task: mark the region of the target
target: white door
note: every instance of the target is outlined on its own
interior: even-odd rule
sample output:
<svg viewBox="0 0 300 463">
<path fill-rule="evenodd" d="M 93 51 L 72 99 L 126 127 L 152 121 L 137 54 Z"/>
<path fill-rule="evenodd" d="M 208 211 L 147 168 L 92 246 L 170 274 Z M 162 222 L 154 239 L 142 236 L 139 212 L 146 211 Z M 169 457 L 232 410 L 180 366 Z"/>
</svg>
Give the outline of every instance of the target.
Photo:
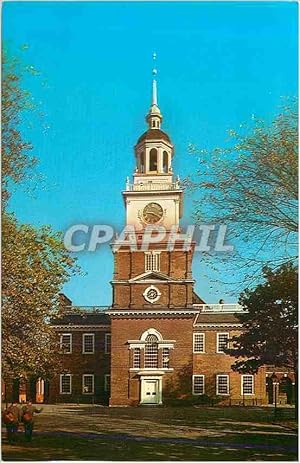
<svg viewBox="0 0 300 463">
<path fill-rule="evenodd" d="M 159 403 L 159 380 L 155 379 L 145 379 L 143 380 L 142 389 L 142 403 L 147 404 L 155 404 Z"/>
</svg>

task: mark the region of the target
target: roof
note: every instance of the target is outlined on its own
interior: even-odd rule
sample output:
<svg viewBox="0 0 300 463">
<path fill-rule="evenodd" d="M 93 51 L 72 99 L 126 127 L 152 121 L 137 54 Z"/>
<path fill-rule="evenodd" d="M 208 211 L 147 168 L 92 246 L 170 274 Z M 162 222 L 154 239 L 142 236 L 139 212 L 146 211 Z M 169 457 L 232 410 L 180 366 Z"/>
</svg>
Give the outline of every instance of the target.
<svg viewBox="0 0 300 463">
<path fill-rule="evenodd" d="M 208 324 L 228 323 L 232 323 L 236 324 L 237 323 L 241 324 L 241 322 L 235 314 L 221 313 L 202 313 L 200 312 L 197 317 L 196 322 L 196 324 L 203 324 L 210 323 Z"/>
<path fill-rule="evenodd" d="M 193 304 L 205 304 L 205 303 L 199 295 L 194 291 L 193 292 L 193 297 L 192 295 L 193 300 Z"/>
<path fill-rule="evenodd" d="M 159 129 L 149 129 L 143 134 L 142 134 L 138 140 L 137 144 L 138 144 L 143 141 L 146 140 L 162 139 L 170 143 L 171 143 L 171 141 L 169 137 L 166 133 Z"/>
<path fill-rule="evenodd" d="M 69 313 L 64 316 L 60 318 L 51 321 L 51 325 L 70 325 L 70 326 L 74 325 L 78 326 L 79 325 L 85 326 L 94 325 L 110 325 L 110 321 L 109 316 L 103 313 Z"/>
</svg>

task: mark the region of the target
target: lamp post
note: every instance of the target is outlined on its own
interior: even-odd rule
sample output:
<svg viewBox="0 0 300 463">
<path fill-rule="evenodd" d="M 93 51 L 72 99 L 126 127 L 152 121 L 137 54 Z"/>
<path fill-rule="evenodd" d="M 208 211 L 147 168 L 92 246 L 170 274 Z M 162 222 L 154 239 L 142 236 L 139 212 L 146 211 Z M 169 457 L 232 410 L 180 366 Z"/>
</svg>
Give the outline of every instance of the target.
<svg viewBox="0 0 300 463">
<path fill-rule="evenodd" d="M 277 416 L 277 388 L 279 384 L 278 378 L 277 377 L 275 373 L 276 372 L 274 372 L 271 377 L 273 385 L 274 395 L 274 416 L 275 420 Z"/>
</svg>

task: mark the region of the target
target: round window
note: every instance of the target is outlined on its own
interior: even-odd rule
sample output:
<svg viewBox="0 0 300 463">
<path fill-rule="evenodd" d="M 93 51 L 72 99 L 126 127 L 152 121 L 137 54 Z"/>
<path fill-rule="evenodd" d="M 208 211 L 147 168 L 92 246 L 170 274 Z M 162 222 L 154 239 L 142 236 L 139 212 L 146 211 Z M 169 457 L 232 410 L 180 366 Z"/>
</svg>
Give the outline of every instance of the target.
<svg viewBox="0 0 300 463">
<path fill-rule="evenodd" d="M 161 294 L 159 290 L 155 287 L 152 284 L 150 287 L 146 288 L 146 289 L 143 294 L 144 297 L 147 302 L 153 303 L 157 301 L 160 298 Z"/>
</svg>

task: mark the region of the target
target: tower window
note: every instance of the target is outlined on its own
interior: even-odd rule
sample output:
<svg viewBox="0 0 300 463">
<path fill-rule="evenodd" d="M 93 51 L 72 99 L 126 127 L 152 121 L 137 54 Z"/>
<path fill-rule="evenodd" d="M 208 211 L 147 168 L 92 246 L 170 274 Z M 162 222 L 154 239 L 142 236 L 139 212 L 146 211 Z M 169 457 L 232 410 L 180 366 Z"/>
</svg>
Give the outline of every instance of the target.
<svg viewBox="0 0 300 463">
<path fill-rule="evenodd" d="M 153 120 L 152 123 L 152 127 L 155 127 L 155 120 Z"/>
<path fill-rule="evenodd" d="M 160 252 L 145 252 L 145 271 L 160 271 Z"/>
<path fill-rule="evenodd" d="M 150 151 L 150 168 L 149 170 L 153 172 L 156 171 L 157 171 L 157 150 L 154 148 L 153 147 Z"/>
<path fill-rule="evenodd" d="M 158 340 L 156 336 L 152 334 L 147 336 L 146 340 L 145 349 L 145 358 L 144 360 L 145 368 L 158 368 Z"/>
<path fill-rule="evenodd" d="M 145 172 L 145 155 L 143 151 L 140 155 L 140 172 L 143 173 Z"/>
<path fill-rule="evenodd" d="M 168 162 L 168 154 L 165 150 L 163 153 L 163 172 L 166 173 L 167 173 L 169 169 Z"/>
</svg>

